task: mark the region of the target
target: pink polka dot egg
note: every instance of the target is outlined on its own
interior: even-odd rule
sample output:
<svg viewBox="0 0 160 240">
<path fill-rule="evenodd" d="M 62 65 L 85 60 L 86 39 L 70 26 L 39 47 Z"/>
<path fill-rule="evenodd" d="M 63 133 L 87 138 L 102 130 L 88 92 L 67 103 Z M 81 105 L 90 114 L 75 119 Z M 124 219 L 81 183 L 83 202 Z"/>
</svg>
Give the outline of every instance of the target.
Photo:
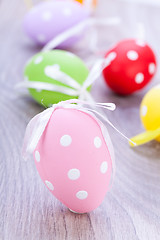
<svg viewBox="0 0 160 240">
<path fill-rule="evenodd" d="M 126 95 L 131 94 L 141 89 L 147 85 L 151 80 L 155 74 L 157 66 L 156 59 L 155 55 L 151 47 L 144 41 L 136 39 L 127 39 L 121 41 L 106 53 L 105 57 L 108 62 L 107 66 L 104 70 L 103 73 L 105 81 L 110 88 L 115 92 L 122 95 Z"/>
<path fill-rule="evenodd" d="M 60 34 L 77 24 L 87 19 L 89 15 L 89 11 L 79 3 L 75 1 L 55 0 L 56 1 L 50 0 L 52 1 L 46 1 L 39 4 L 32 8 L 26 15 L 24 19 L 24 29 L 27 35 L 36 43 L 43 46 Z M 70 46 L 74 44 L 76 41 L 80 39 L 82 34 L 79 34 L 79 35 L 71 37 L 62 43 L 61 43 L 59 47 L 65 48 Z"/>
<path fill-rule="evenodd" d="M 113 148 L 108 132 L 104 125 L 93 115 L 87 111 L 70 108 L 57 107 L 53 112 L 47 125 L 34 151 L 34 156 L 36 167 L 43 182 L 52 194 L 62 203 L 73 212 L 80 213 L 87 213 L 97 208 L 102 202 L 106 194 L 109 189 L 112 175 L 114 155 Z"/>
</svg>

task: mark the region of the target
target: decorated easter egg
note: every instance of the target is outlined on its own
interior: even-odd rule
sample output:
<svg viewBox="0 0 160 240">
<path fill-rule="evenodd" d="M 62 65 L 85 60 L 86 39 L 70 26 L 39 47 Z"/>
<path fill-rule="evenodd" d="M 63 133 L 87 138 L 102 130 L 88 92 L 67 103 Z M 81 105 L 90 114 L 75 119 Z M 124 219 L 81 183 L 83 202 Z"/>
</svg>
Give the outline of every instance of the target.
<svg viewBox="0 0 160 240">
<path fill-rule="evenodd" d="M 41 52 L 32 57 L 25 67 L 24 75 L 25 77 L 25 82 L 28 82 L 29 86 L 29 91 L 32 97 L 39 103 L 46 106 L 49 106 L 55 103 L 73 98 L 78 98 L 78 95 L 76 94 L 77 88 L 82 86 L 88 75 L 89 71 L 85 64 L 80 58 L 73 54 L 69 52 L 61 50 L 55 50 L 47 52 Z M 50 84 L 49 89 L 47 84 Z M 74 86 L 76 88 L 74 91 Z"/>
<path fill-rule="evenodd" d="M 42 180 L 51 193 L 66 206 L 73 211 L 79 213 L 84 213 L 89 212 L 97 208 L 102 202 L 109 188 L 111 179 L 112 172 L 113 148 L 108 133 L 103 124 L 87 111 L 80 110 L 69 108 L 57 107 L 53 112 L 49 121 L 34 151 L 34 156 L 36 167 Z"/>
<path fill-rule="evenodd" d="M 149 45 L 141 40 L 130 39 L 121 41 L 114 47 L 106 53 L 106 58 L 108 61 L 108 66 L 104 69 L 103 73 L 105 81 L 110 88 L 114 91 L 119 94 L 126 95 L 134 93 L 136 91 L 141 89 L 147 85 L 153 77 L 156 71 L 156 60 L 155 55 L 153 51 Z"/>
<path fill-rule="evenodd" d="M 143 125 L 145 129 L 145 132 L 139 134 L 131 138 L 131 141 L 135 143 L 137 145 L 133 145 L 130 141 L 130 144 L 132 147 L 142 145 L 153 140 L 155 140 L 160 141 L 160 110 L 159 106 L 160 98 L 160 85 L 157 85 L 147 92 L 142 101 L 140 108 L 140 117 Z"/>
<path fill-rule="evenodd" d="M 24 29 L 28 36 L 35 42 L 40 45 L 44 45 L 46 44 L 58 35 L 72 27 L 77 24 L 87 19 L 89 15 L 89 11 L 85 8 L 79 3 L 74 1 L 63 1 L 65 0 L 60 1 L 56 0 L 57 1 L 47 1 L 39 4 L 32 8 L 27 14 L 24 20 Z M 80 40 L 80 35 L 78 36 L 79 35 L 72 37 L 63 42 L 59 47 L 68 47 L 75 43 L 79 38 Z"/>
<path fill-rule="evenodd" d="M 147 93 L 144 97 L 141 104 L 140 109 L 140 114 L 141 120 L 146 130 L 156 130 L 160 128 L 160 109 L 159 105 L 160 101 L 160 85 L 156 85 L 158 86 L 154 87 L 150 90 Z M 159 139 L 158 137 L 159 141 L 160 141 L 160 136 Z"/>
</svg>

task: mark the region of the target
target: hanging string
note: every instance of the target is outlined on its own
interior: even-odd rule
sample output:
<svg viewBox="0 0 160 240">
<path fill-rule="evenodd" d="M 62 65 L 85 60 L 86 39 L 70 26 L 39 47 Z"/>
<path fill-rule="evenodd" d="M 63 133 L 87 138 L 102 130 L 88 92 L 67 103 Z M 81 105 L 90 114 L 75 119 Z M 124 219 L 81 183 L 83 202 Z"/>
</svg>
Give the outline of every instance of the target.
<svg viewBox="0 0 160 240">
<path fill-rule="evenodd" d="M 79 23 L 63 32 L 54 38 L 49 42 L 46 44 L 42 50 L 43 52 L 48 51 L 55 48 L 71 37 L 75 36 L 79 34 L 85 30 L 88 27 L 95 25 L 116 25 L 120 23 L 120 18 L 116 17 L 112 17 L 114 18 L 102 18 L 100 19 L 90 18 Z"/>
</svg>

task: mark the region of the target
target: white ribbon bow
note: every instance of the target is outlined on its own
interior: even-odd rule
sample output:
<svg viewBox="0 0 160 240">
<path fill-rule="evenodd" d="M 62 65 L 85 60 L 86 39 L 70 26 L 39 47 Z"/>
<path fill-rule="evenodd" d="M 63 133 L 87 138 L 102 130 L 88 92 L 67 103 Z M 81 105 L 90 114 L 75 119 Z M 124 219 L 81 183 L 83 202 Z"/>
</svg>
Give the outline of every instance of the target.
<svg viewBox="0 0 160 240">
<path fill-rule="evenodd" d="M 56 64 L 51 66 L 47 66 L 45 69 L 45 74 L 49 77 L 59 82 L 64 84 L 68 87 L 63 86 L 59 86 L 55 84 L 49 83 L 44 82 L 34 81 L 34 79 L 30 79 L 31 81 L 27 80 L 29 79 L 22 81 L 24 82 L 18 83 L 15 87 L 16 89 L 23 88 L 30 88 L 38 90 L 46 90 L 55 92 L 59 92 L 73 97 L 77 97 L 80 99 L 93 101 L 93 100 L 90 94 L 88 93 L 87 88 L 92 85 L 95 80 L 100 76 L 104 68 L 108 66 L 111 63 L 112 59 L 108 60 L 109 59 L 98 59 L 90 72 L 89 76 L 87 78 L 82 86 L 74 79 L 72 78 L 68 75 L 60 70 Z M 90 18 L 79 23 L 63 32 L 49 42 L 42 50 L 42 52 L 44 51 L 45 52 L 50 50 L 56 47 L 62 43 L 69 38 L 78 34 L 82 32 L 86 27 L 87 26 L 91 26 L 95 24 L 104 25 L 116 25 L 120 23 L 120 19 L 116 17 L 112 17 L 114 18 L 102 18 L 98 19 Z M 90 45 L 93 51 L 96 49 L 96 43 L 92 42 Z M 97 39 L 97 34 L 95 34 L 94 38 Z"/>
<path fill-rule="evenodd" d="M 79 100 L 75 99 L 70 99 L 72 100 L 63 101 L 53 105 L 53 106 L 45 110 L 41 113 L 35 116 L 29 123 L 26 130 L 23 147 L 23 155 L 24 159 L 26 159 L 27 155 L 33 152 L 35 149 L 51 117 L 55 109 L 59 108 L 76 109 L 91 114 L 95 114 L 101 119 L 106 122 L 111 126 L 125 138 L 129 141 L 132 141 L 129 139 L 116 128 L 104 115 L 93 109 L 90 107 L 96 107 L 106 109 L 113 111 L 114 111 L 116 107 L 114 103 L 92 103 Z M 88 107 L 84 106 L 88 105 Z"/>
<path fill-rule="evenodd" d="M 91 95 L 87 90 L 96 80 L 101 74 L 104 68 L 105 68 L 111 63 L 106 59 L 98 59 L 92 68 L 86 80 L 85 81 L 82 86 L 74 79 L 65 73 L 61 71 L 57 65 L 47 66 L 44 71 L 45 71 L 46 76 L 47 76 L 53 79 L 58 82 L 65 84 L 67 86 L 59 86 L 55 84 L 45 82 L 33 81 L 25 80 L 22 82 L 16 85 L 16 89 L 19 88 L 30 88 L 38 90 L 46 90 L 55 92 L 59 92 L 73 97 L 77 97 L 82 100 L 86 100 L 93 101 Z"/>
</svg>

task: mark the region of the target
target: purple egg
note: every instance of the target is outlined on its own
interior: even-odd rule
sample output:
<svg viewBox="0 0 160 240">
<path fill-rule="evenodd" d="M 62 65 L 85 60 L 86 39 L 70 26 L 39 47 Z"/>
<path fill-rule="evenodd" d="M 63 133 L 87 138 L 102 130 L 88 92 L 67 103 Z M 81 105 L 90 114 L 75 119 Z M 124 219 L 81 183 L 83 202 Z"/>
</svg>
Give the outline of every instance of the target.
<svg viewBox="0 0 160 240">
<path fill-rule="evenodd" d="M 85 8 L 79 3 L 78 2 L 66 1 L 63 0 L 59 1 L 50 1 L 41 3 L 37 5 L 30 10 L 25 17 L 24 22 L 24 27 L 25 31 L 27 34 L 33 41 L 42 46 L 46 44 L 58 35 L 77 24 L 85 20 L 89 17 L 89 11 Z M 78 37 L 78 35 L 68 39 L 59 46 L 60 47 L 64 48 L 69 47 L 75 43 L 76 41 L 80 39 L 80 34 Z"/>
</svg>

